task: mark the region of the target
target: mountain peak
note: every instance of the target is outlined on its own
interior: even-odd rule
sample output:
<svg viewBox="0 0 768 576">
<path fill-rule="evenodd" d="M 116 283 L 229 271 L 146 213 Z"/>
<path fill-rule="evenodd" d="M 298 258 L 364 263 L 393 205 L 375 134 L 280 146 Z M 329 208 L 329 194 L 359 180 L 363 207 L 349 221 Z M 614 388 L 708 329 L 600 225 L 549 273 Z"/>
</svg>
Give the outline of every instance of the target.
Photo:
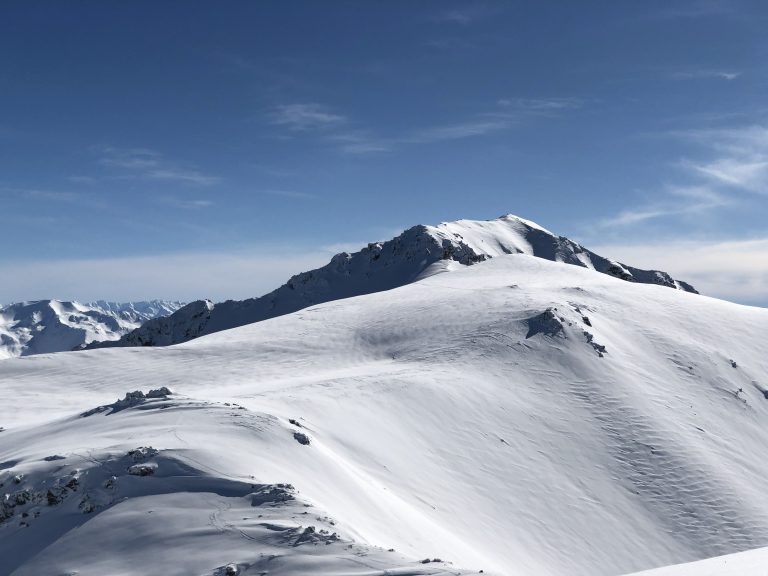
<svg viewBox="0 0 768 576">
<path fill-rule="evenodd" d="M 117 342 L 94 343 L 91 347 L 169 345 L 186 341 L 207 334 L 291 313 L 311 305 L 396 288 L 445 269 L 443 262 L 455 262 L 466 267 L 493 258 L 520 254 L 587 268 L 627 281 L 658 285 L 690 292 L 696 292 L 689 284 L 674 279 L 666 272 L 638 269 L 603 257 L 564 237 L 558 236 L 537 224 L 512 214 L 507 214 L 492 220 L 461 220 L 435 225 L 415 225 L 389 241 L 371 243 L 352 254 L 344 252 L 337 254 L 323 267 L 293 276 L 283 286 L 261 297 L 213 304 L 208 301 L 193 302 L 169 316 L 155 319 L 124 336 Z"/>
</svg>

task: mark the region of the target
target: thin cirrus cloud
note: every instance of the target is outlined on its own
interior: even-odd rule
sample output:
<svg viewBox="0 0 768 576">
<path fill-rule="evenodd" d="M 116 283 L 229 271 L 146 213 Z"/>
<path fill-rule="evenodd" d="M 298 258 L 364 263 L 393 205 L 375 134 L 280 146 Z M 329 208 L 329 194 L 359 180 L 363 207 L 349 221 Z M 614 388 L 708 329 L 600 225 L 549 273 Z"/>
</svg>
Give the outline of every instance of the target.
<svg viewBox="0 0 768 576">
<path fill-rule="evenodd" d="M 347 116 L 337 113 L 318 103 L 279 105 L 268 114 L 269 123 L 286 129 L 292 133 L 308 133 L 336 146 L 340 151 L 350 154 L 365 154 L 387 152 L 404 145 L 427 144 L 474 138 L 509 129 L 524 119 L 539 116 L 552 117 L 567 110 L 582 107 L 583 101 L 573 98 L 504 98 L 498 100 L 494 109 L 457 122 L 422 127 L 397 135 L 382 135 L 354 125 Z"/>
<path fill-rule="evenodd" d="M 208 208 L 214 205 L 213 201 L 206 199 L 187 199 L 170 196 L 164 196 L 157 199 L 159 203 L 178 208 L 189 210 L 198 210 Z"/>
<path fill-rule="evenodd" d="M 338 126 L 347 122 L 345 117 L 331 112 L 325 107 L 316 103 L 296 103 L 276 106 L 270 113 L 271 124 L 284 127 L 291 131 L 299 132 L 323 129 Z"/>
<path fill-rule="evenodd" d="M 45 202 L 66 203 L 70 204 L 80 202 L 86 199 L 86 195 L 77 192 L 62 190 L 55 190 L 36 188 L 0 187 L 0 199 L 20 199 L 36 203 Z"/>
<path fill-rule="evenodd" d="M 633 225 L 661 218 L 696 215 L 716 208 L 729 205 L 732 201 L 727 197 L 705 186 L 667 186 L 664 199 L 642 206 L 621 211 L 616 215 L 605 219 L 600 222 L 600 227 L 605 228 L 621 227 Z"/>
<path fill-rule="evenodd" d="M 474 3 L 464 3 L 438 12 L 431 17 L 434 22 L 452 25 L 466 26 L 487 19 L 504 11 L 505 6 L 502 4 L 490 4 L 478 2 Z"/>
<path fill-rule="evenodd" d="M 574 109 L 582 107 L 584 103 L 581 99 L 575 98 L 566 98 L 561 97 L 557 98 L 502 98 L 497 100 L 497 104 L 503 108 L 513 110 L 520 114 L 532 114 L 553 113 L 569 109 Z"/>
<path fill-rule="evenodd" d="M 168 160 L 159 152 L 144 148 L 126 148 L 104 147 L 97 150 L 100 154 L 99 163 L 103 166 L 116 171 L 119 178 L 136 178 L 152 180 L 171 181 L 204 186 L 214 185 L 221 181 L 220 177 L 208 175 L 196 170 Z"/>
<path fill-rule="evenodd" d="M 273 189 L 267 189 L 260 192 L 267 195 L 290 199 L 313 199 L 317 197 L 314 194 L 298 191 L 291 190 Z"/>
<path fill-rule="evenodd" d="M 511 119 L 502 117 L 495 118 L 481 119 L 453 124 L 429 127 L 418 130 L 400 140 L 404 143 L 418 144 L 447 141 L 476 137 L 499 131 L 508 128 L 511 124 Z"/>
<path fill-rule="evenodd" d="M 720 158 L 702 164 L 690 163 L 690 168 L 705 177 L 723 184 L 758 193 L 768 193 L 768 159 L 763 158 L 752 160 L 748 160 L 732 158 Z"/>
<path fill-rule="evenodd" d="M 677 163 L 686 178 L 686 184 L 667 187 L 662 198 L 656 202 L 625 210 L 600 222 L 602 227 L 630 226 L 660 218 L 698 214 L 725 206 L 737 204 L 743 194 L 768 195 L 768 128 L 759 124 L 732 128 L 667 132 L 664 136 L 686 141 L 704 151 L 700 159 L 685 158 Z"/>
<path fill-rule="evenodd" d="M 32 188 L 27 189 L 11 188 L 2 188 L 0 192 L 31 200 L 40 201 L 72 202 L 76 202 L 81 199 L 81 194 L 75 192 Z"/>
<path fill-rule="evenodd" d="M 704 160 L 683 160 L 680 165 L 692 175 L 705 179 L 713 185 L 759 194 L 768 194 L 768 127 L 760 125 L 750 125 L 735 128 L 704 130 L 696 130 L 673 132 L 672 136 L 689 141 L 705 149 L 708 153 Z"/>
<path fill-rule="evenodd" d="M 729 81 L 733 81 L 742 76 L 742 72 L 738 71 L 702 69 L 703 70 L 696 70 L 678 71 L 671 74 L 671 78 L 679 80 L 700 79 L 717 79 Z"/>
<path fill-rule="evenodd" d="M 476 15 L 466 10 L 457 10 L 452 10 L 446 11 L 438 15 L 435 19 L 438 21 L 456 23 L 456 24 L 467 25 L 476 19 Z"/>
</svg>

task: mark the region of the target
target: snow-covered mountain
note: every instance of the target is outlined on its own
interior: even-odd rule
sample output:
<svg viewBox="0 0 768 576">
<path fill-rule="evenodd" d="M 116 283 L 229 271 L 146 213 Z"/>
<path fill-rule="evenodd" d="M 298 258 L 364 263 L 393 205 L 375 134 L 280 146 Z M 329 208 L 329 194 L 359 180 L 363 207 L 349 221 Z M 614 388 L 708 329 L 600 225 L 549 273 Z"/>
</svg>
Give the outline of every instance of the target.
<svg viewBox="0 0 768 576">
<path fill-rule="evenodd" d="M 115 340 L 149 320 L 171 314 L 184 305 L 179 302 L 154 300 L 141 302 L 121 303 L 101 301 L 90 303 L 71 302 L 56 300 L 39 301 L 18 303 L 0 308 L 0 358 L 65 351 L 99 340 Z"/>
<path fill-rule="evenodd" d="M 46 574 L 197 575 L 398 575 L 610 576 L 768 546 L 766 426 L 768 419 L 768 310 L 742 306 L 657 285 L 628 282 L 592 270 L 519 253 L 509 246 L 473 266 L 439 263 L 418 280 L 391 290 L 331 302 L 166 348 L 117 348 L 14 359 L 0 363 L 0 490 L 8 494 L 0 505 L 0 573 L 15 576 Z M 729 574 L 712 567 L 740 567 L 739 576 L 763 576 L 765 550 L 657 572 L 676 576 Z M 368 248 L 370 271 L 395 248 Z M 397 275 L 425 269 L 403 257 Z M 341 270 L 360 258 L 335 258 Z M 413 260 L 424 256 L 407 242 Z"/>
<path fill-rule="evenodd" d="M 390 241 L 370 244 L 355 254 L 339 253 L 324 267 L 294 276 L 284 285 L 264 296 L 240 301 L 228 301 L 215 304 L 209 301 L 195 301 L 169 316 L 152 320 L 114 342 L 97 343 L 92 347 L 115 346 L 161 346 L 183 342 L 204 335 L 290 313 L 314 304 L 391 289 L 411 282 L 434 271 L 435 267 L 452 262 L 469 265 L 502 255 L 519 253 L 587 268 L 633 282 L 657 284 L 690 292 L 696 292 L 689 284 L 673 279 L 666 272 L 642 270 L 599 256 L 567 238 L 555 235 L 537 224 L 513 215 L 507 215 L 491 221 L 462 220 L 435 226 L 416 225 Z"/>
</svg>

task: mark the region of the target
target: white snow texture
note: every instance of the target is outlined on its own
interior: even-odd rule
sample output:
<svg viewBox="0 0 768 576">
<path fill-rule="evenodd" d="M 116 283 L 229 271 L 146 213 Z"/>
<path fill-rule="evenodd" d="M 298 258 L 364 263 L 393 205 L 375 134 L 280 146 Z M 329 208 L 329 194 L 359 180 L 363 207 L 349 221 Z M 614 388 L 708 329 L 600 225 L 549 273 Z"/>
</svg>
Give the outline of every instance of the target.
<svg viewBox="0 0 768 576">
<path fill-rule="evenodd" d="M 373 276 L 379 284 L 370 294 L 337 299 L 169 347 L 122 347 L 18 358 L 0 362 L 0 493 L 0 573 L 21 576 L 46 574 L 115 575 L 444 575 L 609 576 L 668 566 L 647 576 L 765 575 L 768 518 L 766 436 L 768 413 L 768 310 L 738 305 L 691 293 L 675 282 L 629 282 L 600 272 L 605 262 L 564 242 L 563 257 L 534 257 L 530 230 L 547 232 L 522 220 L 501 219 L 500 224 L 460 223 L 410 230 L 387 248 L 375 245 L 354 256 L 338 256 L 325 271 Z M 322 299 L 325 274 L 292 278 L 293 291 L 310 299 L 312 285 Z M 424 266 L 425 249 L 436 237 L 439 254 Z M 376 254 L 393 262 L 389 276 L 374 263 Z M 465 244 L 453 244 L 458 231 Z"/>
</svg>

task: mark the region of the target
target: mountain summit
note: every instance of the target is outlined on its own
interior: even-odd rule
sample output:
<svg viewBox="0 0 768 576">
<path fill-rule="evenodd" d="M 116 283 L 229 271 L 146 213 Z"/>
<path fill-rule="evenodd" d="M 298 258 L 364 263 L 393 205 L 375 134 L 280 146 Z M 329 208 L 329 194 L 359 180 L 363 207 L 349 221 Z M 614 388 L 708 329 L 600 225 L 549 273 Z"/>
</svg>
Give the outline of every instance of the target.
<svg viewBox="0 0 768 576">
<path fill-rule="evenodd" d="M 638 269 L 596 254 L 567 238 L 558 236 L 534 222 L 509 214 L 490 221 L 461 220 L 432 226 L 416 225 L 389 241 L 372 243 L 352 254 L 343 252 L 334 256 L 328 264 L 320 268 L 293 276 L 286 284 L 263 296 L 239 301 L 230 300 L 216 304 L 207 300 L 194 301 L 169 316 L 153 319 L 113 342 L 95 342 L 89 347 L 126 346 L 160 346 L 176 344 L 204 335 L 291 313 L 311 305 L 395 288 L 457 265 L 467 266 L 503 255 L 521 254 L 587 268 L 628 281 L 657 285 L 697 293 L 691 285 L 673 278 L 665 272 Z"/>
</svg>

